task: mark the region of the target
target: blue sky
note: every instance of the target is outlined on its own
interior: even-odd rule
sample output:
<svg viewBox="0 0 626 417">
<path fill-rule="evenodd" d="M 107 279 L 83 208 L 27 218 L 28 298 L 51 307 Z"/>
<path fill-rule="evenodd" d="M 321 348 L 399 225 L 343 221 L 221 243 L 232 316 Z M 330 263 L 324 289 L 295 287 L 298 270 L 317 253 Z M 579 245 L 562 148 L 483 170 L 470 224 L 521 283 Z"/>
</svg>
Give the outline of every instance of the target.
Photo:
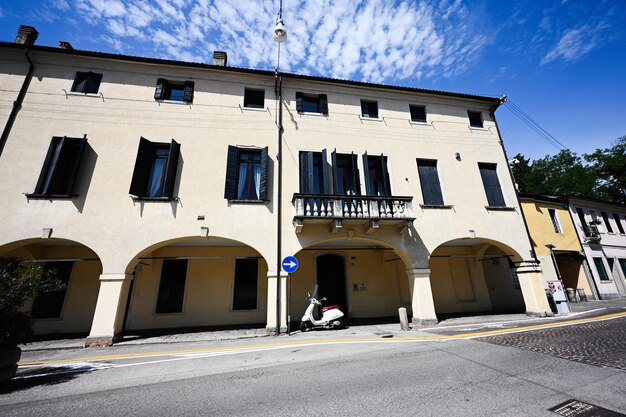
<svg viewBox="0 0 626 417">
<path fill-rule="evenodd" d="M 283 16 L 289 35 L 281 50 L 281 69 L 289 72 L 492 96 L 507 95 L 511 101 L 496 113 L 509 157 L 521 153 L 533 159 L 556 153 L 557 149 L 513 113 L 520 109 L 559 142 L 579 154 L 610 146 L 615 139 L 626 134 L 626 0 L 464 0 L 430 1 L 350 0 L 341 1 L 319 0 L 311 1 L 283 0 Z M 276 46 L 270 35 L 278 8 L 277 0 L 0 0 L 0 40 L 13 41 L 19 24 L 33 25 L 40 31 L 38 45 L 57 46 L 60 40 L 69 41 L 77 49 L 210 63 L 213 50 L 226 50 L 232 66 L 271 69 L 275 66 Z"/>
</svg>

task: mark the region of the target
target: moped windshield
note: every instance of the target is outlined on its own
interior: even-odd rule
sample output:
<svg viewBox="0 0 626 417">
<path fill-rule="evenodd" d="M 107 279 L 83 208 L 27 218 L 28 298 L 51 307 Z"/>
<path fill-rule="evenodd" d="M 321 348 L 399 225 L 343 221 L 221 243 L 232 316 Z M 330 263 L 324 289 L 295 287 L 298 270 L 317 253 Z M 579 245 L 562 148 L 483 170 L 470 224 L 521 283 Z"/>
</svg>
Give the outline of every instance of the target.
<svg viewBox="0 0 626 417">
<path fill-rule="evenodd" d="M 315 284 L 311 292 L 310 298 L 317 298 L 318 286 L 318 284 Z"/>
</svg>

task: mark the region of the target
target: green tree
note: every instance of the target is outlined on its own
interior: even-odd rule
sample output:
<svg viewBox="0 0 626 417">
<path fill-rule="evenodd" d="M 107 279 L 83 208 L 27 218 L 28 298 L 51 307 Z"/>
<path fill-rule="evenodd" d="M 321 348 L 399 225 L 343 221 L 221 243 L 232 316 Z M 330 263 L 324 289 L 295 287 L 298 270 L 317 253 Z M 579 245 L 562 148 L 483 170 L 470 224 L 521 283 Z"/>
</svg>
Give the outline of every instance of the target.
<svg viewBox="0 0 626 417">
<path fill-rule="evenodd" d="M 40 293 L 58 291 L 66 285 L 52 273 L 43 273 L 41 267 L 35 264 L 12 259 L 0 258 L 0 348 L 15 346 L 26 341 L 32 333 L 32 324 L 29 315 L 20 310 L 27 301 L 35 297 Z"/>
<path fill-rule="evenodd" d="M 529 188 L 533 188 L 528 183 L 529 179 L 529 175 L 531 171 L 530 159 L 526 159 L 522 154 L 518 153 L 514 158 L 511 164 L 511 169 L 517 185 L 518 191 L 524 193 L 530 193 Z"/>
<path fill-rule="evenodd" d="M 596 177 L 597 181 L 594 192 L 596 198 L 626 204 L 626 136 L 619 137 L 612 147 L 604 149 L 597 149 L 593 154 L 585 154 L 584 157 L 590 166 Z"/>
</svg>

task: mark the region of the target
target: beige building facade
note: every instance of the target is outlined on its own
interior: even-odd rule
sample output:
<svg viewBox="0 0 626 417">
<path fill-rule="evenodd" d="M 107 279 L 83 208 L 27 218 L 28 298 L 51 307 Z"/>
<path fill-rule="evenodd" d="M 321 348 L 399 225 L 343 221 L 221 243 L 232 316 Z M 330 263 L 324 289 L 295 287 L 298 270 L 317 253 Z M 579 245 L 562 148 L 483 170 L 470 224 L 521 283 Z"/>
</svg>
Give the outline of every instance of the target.
<svg viewBox="0 0 626 417">
<path fill-rule="evenodd" d="M 316 284 L 327 301 L 339 304 L 350 320 L 394 317 L 400 307 L 407 307 L 415 325 L 428 325 L 447 315 L 513 311 L 543 314 L 549 311 L 539 264 L 534 256 L 494 116 L 501 99 L 228 67 L 219 53 L 215 65 L 188 63 L 11 43 L 0 43 L 0 123 L 3 127 L 0 162 L 3 197 L 0 206 L 0 255 L 39 263 L 57 271 L 69 283 L 64 293 L 37 296 L 31 306 L 38 334 L 84 333 L 89 345 L 109 344 L 126 331 L 173 328 L 262 325 L 271 331 L 297 321 L 306 307 L 305 296 Z M 295 255 L 301 265 L 290 277 L 279 266 L 284 256 Z"/>
</svg>

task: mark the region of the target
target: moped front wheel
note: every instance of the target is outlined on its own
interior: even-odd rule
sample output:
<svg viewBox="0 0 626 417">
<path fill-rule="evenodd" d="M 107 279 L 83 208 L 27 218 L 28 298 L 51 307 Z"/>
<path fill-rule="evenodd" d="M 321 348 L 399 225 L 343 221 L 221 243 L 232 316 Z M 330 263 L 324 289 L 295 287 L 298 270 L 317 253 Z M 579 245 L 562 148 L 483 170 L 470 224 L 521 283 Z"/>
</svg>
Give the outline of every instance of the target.
<svg viewBox="0 0 626 417">
<path fill-rule="evenodd" d="M 301 322 L 300 329 L 301 332 L 305 332 L 309 330 L 309 328 L 306 322 Z"/>
<path fill-rule="evenodd" d="M 344 327 L 344 321 L 340 318 L 339 318 L 332 321 L 332 328 L 336 330 L 341 329 Z"/>
</svg>

